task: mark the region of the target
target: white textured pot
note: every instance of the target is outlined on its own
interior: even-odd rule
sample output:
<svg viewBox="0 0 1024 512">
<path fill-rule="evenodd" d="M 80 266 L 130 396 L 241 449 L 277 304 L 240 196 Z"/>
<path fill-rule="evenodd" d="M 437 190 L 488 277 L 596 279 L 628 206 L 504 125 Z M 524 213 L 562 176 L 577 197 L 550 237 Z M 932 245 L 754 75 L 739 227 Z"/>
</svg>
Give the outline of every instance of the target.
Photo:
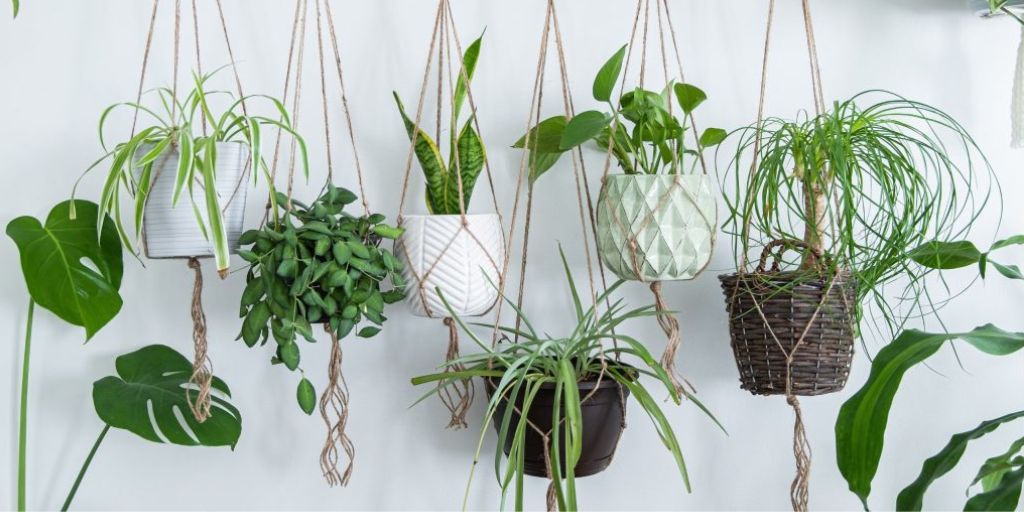
<svg viewBox="0 0 1024 512">
<path fill-rule="evenodd" d="M 692 279 L 704 269 L 710 260 L 715 242 L 717 207 L 709 176 L 702 174 L 672 175 L 610 175 L 604 180 L 597 207 L 597 239 L 600 256 L 608 268 L 621 278 L 646 282 Z"/>
<path fill-rule="evenodd" d="M 215 255 L 213 241 L 205 236 L 193 206 L 193 201 L 205 226 L 208 221 L 206 203 L 201 183 L 194 183 L 193 200 L 189 199 L 187 190 L 183 191 L 176 205 L 171 206 L 179 158 L 177 148 L 168 148 L 153 164 L 154 181 L 146 203 L 143 224 L 143 245 L 146 256 L 153 259 L 167 258 L 207 257 Z M 237 142 L 216 143 L 216 187 L 230 251 L 236 252 L 242 231 L 247 190 L 246 173 L 252 155 L 248 144 Z M 142 168 L 135 168 L 136 177 L 141 174 Z"/>
<path fill-rule="evenodd" d="M 497 287 L 505 252 L 503 232 L 499 218 L 496 214 L 467 214 L 465 226 L 460 215 L 409 215 L 404 217 L 401 226 L 406 230 L 395 244 L 395 253 L 404 265 L 403 276 L 407 284 L 406 301 L 416 316 L 443 317 L 450 315 L 436 290 L 440 289 L 456 314 L 460 316 L 480 316 L 490 310 L 498 299 Z"/>
</svg>

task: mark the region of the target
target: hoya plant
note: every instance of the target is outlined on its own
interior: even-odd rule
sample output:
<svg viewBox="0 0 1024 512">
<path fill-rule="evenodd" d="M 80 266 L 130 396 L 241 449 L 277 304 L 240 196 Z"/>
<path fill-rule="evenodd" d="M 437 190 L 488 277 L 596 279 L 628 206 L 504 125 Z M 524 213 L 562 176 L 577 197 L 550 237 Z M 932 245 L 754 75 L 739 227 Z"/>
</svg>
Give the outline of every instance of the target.
<svg viewBox="0 0 1024 512">
<path fill-rule="evenodd" d="M 173 180 L 170 205 L 194 212 L 195 221 L 203 235 L 212 245 L 218 271 L 223 279 L 228 274 L 230 249 L 224 211 L 227 198 L 221 196 L 218 185 L 218 143 L 239 142 L 248 145 L 250 170 L 254 184 L 262 173 L 270 183 L 269 171 L 261 150 L 262 132 L 267 127 L 277 128 L 293 136 L 300 149 L 302 168 L 308 177 L 308 161 L 305 142 L 292 128 L 288 112 L 279 100 L 263 95 L 237 96 L 229 92 L 209 89 L 207 84 L 219 70 L 204 75 L 192 74 L 192 89 L 183 97 L 171 88 L 160 88 L 148 93 L 156 99 L 151 103 L 127 102 L 114 104 L 104 109 L 99 122 L 100 143 L 104 153 L 82 176 L 108 161 L 99 203 L 99 223 L 111 215 L 124 248 L 134 252 L 142 233 L 147 204 L 159 181 Z M 106 138 L 107 125 L 112 113 L 125 108 L 144 123 L 128 140 L 112 143 Z M 269 117 L 249 113 L 261 102 L 269 102 L 275 117 Z M 177 162 L 174 169 L 164 173 L 163 161 L 170 156 Z M 245 176 L 240 176 L 232 191 L 245 186 Z M 135 227 L 131 229 L 124 220 L 125 210 Z M 278 205 L 272 204 L 276 217 Z M 124 202 L 131 203 L 126 210 Z"/>
<path fill-rule="evenodd" d="M 698 167 L 701 152 L 722 142 L 728 134 L 720 128 L 707 128 L 691 143 L 686 142 L 693 128 L 692 114 L 707 98 L 706 92 L 691 84 L 670 82 L 659 92 L 636 87 L 614 100 L 613 96 L 621 74 L 627 46 L 623 46 L 602 66 L 594 80 L 592 92 L 595 100 L 606 105 L 607 111 L 591 110 L 579 113 L 569 119 L 564 116 L 555 116 L 543 120 L 515 143 L 514 147 L 530 150 L 531 182 L 551 168 L 564 153 L 589 142 L 603 151 L 609 151 L 624 174 L 676 174 L 692 172 Z"/>
<path fill-rule="evenodd" d="M 481 138 L 474 128 L 475 118 L 472 114 L 460 127 L 460 116 L 469 91 L 469 86 L 475 71 L 483 38 L 482 34 L 466 50 L 463 56 L 454 92 L 449 122 L 448 158 L 447 162 L 438 145 L 408 114 L 397 92 L 392 92 L 410 140 L 415 142 L 415 154 L 424 174 L 426 183 L 426 205 L 429 213 L 439 215 L 451 215 L 463 213 L 468 210 L 473 190 L 485 163 L 486 154 Z M 438 119 L 438 131 L 442 121 Z"/>
<path fill-rule="evenodd" d="M 240 256 L 250 264 L 242 297 L 240 313 L 243 320 L 240 336 L 247 346 L 265 345 L 271 337 L 276 343 L 272 364 L 281 364 L 293 371 L 300 368 L 300 352 L 298 336 L 315 343 L 314 326 L 321 325 L 343 338 L 355 332 L 358 337 L 369 338 L 376 335 L 385 321 L 384 306 L 403 299 L 402 265 L 389 250 L 380 247 L 381 239 L 396 239 L 403 230 L 384 223 L 384 215 L 355 216 L 343 210 L 358 198 L 349 190 L 328 184 L 322 196 L 308 206 L 295 200 L 290 201 L 291 207 L 281 219 L 270 221 L 264 228 L 248 231 L 241 236 L 241 244 L 250 247 L 239 252 Z M 315 407 L 315 394 L 309 381 L 304 378 L 299 383 L 298 398 L 301 407 L 308 415 Z M 290 199 L 279 193 L 277 201 L 286 205 Z"/>
<path fill-rule="evenodd" d="M 667 314 L 652 305 L 631 309 L 613 295 L 625 281 L 618 281 L 596 299 L 596 304 L 610 304 L 605 312 L 583 305 L 563 253 L 562 259 L 575 316 L 576 324 L 563 335 L 553 336 L 538 330 L 512 300 L 504 299 L 516 312 L 523 328 L 499 326 L 501 332 L 519 337 L 517 343 L 499 343 L 495 348 L 483 342 L 464 321 L 449 308 L 451 315 L 482 351 L 446 363 L 454 370 L 412 378 L 413 385 L 440 384 L 441 388 L 456 385 L 465 378 L 482 378 L 490 396 L 473 465 L 479 461 L 484 435 L 492 421 L 498 430 L 499 442 L 494 455 L 494 470 L 504 498 L 513 489 L 516 510 L 523 510 L 524 475 L 547 476 L 552 480 L 559 510 L 578 510 L 575 476 L 582 474 L 581 461 L 590 458 L 588 440 L 601 434 L 590 432 L 595 421 L 602 422 L 601 428 L 610 423 L 622 425 L 626 398 L 631 395 L 653 423 L 657 434 L 675 461 L 685 488 L 690 489 L 689 476 L 678 439 L 655 394 L 666 393 L 677 404 L 684 395 L 714 420 L 705 407 L 684 389 L 680 394 L 668 375 L 640 341 L 622 332 L 623 324 L 632 319 Z M 584 409 L 598 410 L 589 403 L 603 382 L 610 383 L 615 390 L 611 401 L 603 397 L 597 402 L 612 402 L 622 407 L 610 417 L 602 418 L 583 414 Z M 550 425 L 551 431 L 542 432 L 543 443 L 535 433 L 538 425 Z M 602 454 L 604 463 L 598 470 L 607 466 L 611 454 Z M 537 451 L 541 453 L 540 462 L 530 459 Z M 493 329 L 493 325 L 474 324 Z"/>
</svg>

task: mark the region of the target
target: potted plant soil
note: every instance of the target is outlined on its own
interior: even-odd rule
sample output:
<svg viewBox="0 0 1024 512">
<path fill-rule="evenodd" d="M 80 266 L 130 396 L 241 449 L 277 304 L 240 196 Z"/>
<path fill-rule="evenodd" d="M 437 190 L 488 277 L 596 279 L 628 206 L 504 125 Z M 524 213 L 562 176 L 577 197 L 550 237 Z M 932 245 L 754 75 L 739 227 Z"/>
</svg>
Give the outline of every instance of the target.
<svg viewBox="0 0 1024 512">
<path fill-rule="evenodd" d="M 469 213 L 470 200 L 478 178 L 485 165 L 486 153 L 480 137 L 474 127 L 475 119 L 472 115 L 460 126 L 460 116 L 475 69 L 482 41 L 482 36 L 468 46 L 462 59 L 464 66 L 454 91 L 454 100 L 448 127 L 450 134 L 447 162 L 435 141 L 411 119 L 397 93 L 394 98 L 426 181 L 425 199 L 427 214 L 402 214 L 400 225 L 405 231 L 395 244 L 395 253 L 405 266 L 404 276 L 409 285 L 407 301 L 414 315 L 428 317 L 445 316 L 446 309 L 439 296 L 438 289 L 443 292 L 456 313 L 463 316 L 480 316 L 491 310 L 497 299 L 497 293 L 490 283 L 498 281 L 505 248 L 500 218 L 496 213 L 478 214 Z"/>
<path fill-rule="evenodd" d="M 148 258 L 189 258 L 214 256 L 219 276 L 226 277 L 230 265 L 229 254 L 236 251 L 243 226 L 245 204 L 250 174 L 267 172 L 260 146 L 262 128 L 276 127 L 296 138 L 306 163 L 304 141 L 291 128 L 287 112 L 278 100 L 260 95 L 239 98 L 225 91 L 210 92 L 206 86 L 216 72 L 200 76 L 193 75 L 194 88 L 185 96 L 176 96 L 173 90 L 161 87 L 153 92 L 160 100 L 153 105 L 120 102 L 107 108 L 100 118 L 100 141 L 105 153 L 89 170 L 110 160 L 100 197 L 100 218 L 112 217 L 125 247 L 132 251 L 141 236 L 143 250 Z M 125 141 L 111 145 L 103 138 L 110 113 L 126 107 L 138 118 L 150 121 Z M 248 114 L 244 104 L 252 108 L 257 101 L 270 101 L 278 119 Z M 134 232 L 130 234 L 122 215 L 122 201 L 130 201 L 130 217 L 134 223 Z"/>
<path fill-rule="evenodd" d="M 946 239 L 968 230 L 988 197 L 974 197 L 975 172 L 988 166 L 976 143 L 960 124 L 939 109 L 886 92 L 870 91 L 834 105 L 832 109 L 815 116 L 793 120 L 772 118 L 738 131 L 740 140 L 729 170 L 734 174 L 736 197 L 725 196 L 731 212 L 727 228 L 738 236 L 735 248 L 739 272 L 720 276 L 729 314 L 731 338 L 743 388 L 755 394 L 816 395 L 838 391 L 845 386 L 867 299 L 873 299 L 880 328 L 896 330 L 911 316 L 930 312 L 934 307 L 922 289 L 922 278 L 930 270 L 909 264 L 908 253 L 924 241 Z M 910 301 L 887 302 L 883 288 L 897 280 L 908 283 L 900 295 Z M 760 250 L 760 258 L 747 263 L 747 253 Z M 751 169 L 747 156 L 753 157 L 757 165 Z"/>
<path fill-rule="evenodd" d="M 622 324 L 630 319 L 664 314 L 652 305 L 630 310 L 620 301 L 611 298 L 624 281 L 618 281 L 596 299 L 599 305 L 610 299 L 610 310 L 602 312 L 583 306 L 563 254 L 562 258 L 575 311 L 576 325 L 564 338 L 541 334 L 524 314 L 517 310 L 523 328 L 501 327 L 501 331 L 519 334 L 518 343 L 500 343 L 493 347 L 481 341 L 449 307 L 449 312 L 482 351 L 459 359 L 459 372 L 444 372 L 413 378 L 414 385 L 431 384 L 449 387 L 470 376 L 484 379 L 490 398 L 486 410 L 483 430 L 492 422 L 499 435 L 498 447 L 508 458 L 502 465 L 499 451 L 497 474 L 503 497 L 514 487 L 515 509 L 523 510 L 523 475 L 546 477 L 552 480 L 550 499 L 557 501 L 558 510 L 578 510 L 575 478 L 595 474 L 607 468 L 613 458 L 624 425 L 627 398 L 632 397 L 654 422 L 659 436 L 675 460 L 685 485 L 689 490 L 689 478 L 678 441 L 651 388 L 641 379 L 642 375 L 652 377 L 655 388 L 668 393 L 677 404 L 680 396 L 668 375 L 640 342 L 622 333 Z"/>
</svg>

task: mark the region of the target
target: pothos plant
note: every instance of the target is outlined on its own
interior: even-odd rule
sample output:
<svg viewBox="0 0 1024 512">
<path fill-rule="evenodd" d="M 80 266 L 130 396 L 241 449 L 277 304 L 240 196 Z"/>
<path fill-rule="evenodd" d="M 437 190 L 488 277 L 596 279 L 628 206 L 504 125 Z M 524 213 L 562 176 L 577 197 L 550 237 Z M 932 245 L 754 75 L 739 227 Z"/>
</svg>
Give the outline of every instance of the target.
<svg viewBox="0 0 1024 512">
<path fill-rule="evenodd" d="M 726 137 L 726 131 L 719 128 L 709 128 L 703 131 L 692 145 L 688 145 L 687 140 L 693 127 L 692 114 L 707 98 L 706 92 L 691 84 L 670 82 L 660 93 L 638 87 L 623 94 L 615 103 L 612 98 L 621 73 L 627 46 L 623 46 L 602 67 L 595 78 L 592 90 L 594 99 L 607 105 L 608 111 L 591 110 L 579 113 L 569 119 L 564 116 L 554 116 L 541 121 L 516 142 L 513 147 L 530 150 L 530 179 L 531 183 L 553 166 L 564 153 L 589 142 L 606 152 L 611 144 L 611 153 L 621 170 L 627 174 L 678 174 L 694 171 L 699 162 L 700 152 L 721 143 Z"/>
<path fill-rule="evenodd" d="M 328 184 L 322 196 L 308 206 L 278 193 L 277 202 L 291 206 L 280 219 L 271 219 L 265 227 L 243 233 L 240 243 L 250 248 L 239 251 L 240 256 L 250 264 L 241 301 L 240 315 L 244 319 L 239 337 L 248 346 L 265 345 L 271 337 L 276 342 L 272 364 L 282 364 L 292 371 L 300 369 L 300 350 L 297 340 L 298 336 L 315 343 L 314 326 L 321 325 L 343 339 L 354 331 L 358 337 L 369 338 L 376 335 L 385 321 L 384 306 L 402 300 L 404 284 L 401 274 L 402 265 L 389 250 L 380 247 L 381 239 L 396 239 L 404 230 L 386 224 L 384 215 L 355 216 L 343 210 L 358 198 L 349 190 Z M 311 383 L 303 377 L 297 390 L 297 399 L 303 411 L 310 415 L 315 406 L 315 392 Z M 388 281 L 392 289 L 385 290 Z"/>
<path fill-rule="evenodd" d="M 475 115 L 471 115 L 459 128 L 460 115 L 469 92 L 469 86 L 475 71 L 483 38 L 483 34 L 466 49 L 462 59 L 454 92 L 449 122 L 448 164 L 435 141 L 409 117 L 397 92 L 392 92 L 410 140 L 415 140 L 415 154 L 424 174 L 426 182 L 426 205 L 429 213 L 437 215 L 451 215 L 463 213 L 468 210 L 472 193 L 478 178 L 485 164 L 486 152 L 480 136 L 475 129 Z"/>
<path fill-rule="evenodd" d="M 867 382 L 841 408 L 835 424 L 837 464 L 851 491 L 859 497 L 866 508 L 883 450 L 889 414 L 903 377 L 913 368 L 924 363 L 946 345 L 959 341 L 988 355 L 1006 356 L 1024 349 L 1024 333 L 1007 332 L 990 323 L 967 332 L 955 333 L 906 330 L 875 355 Z M 980 439 L 1005 425 L 1017 425 L 1018 433 L 1007 447 L 986 459 L 969 482 L 963 482 L 968 497 L 963 510 L 1015 510 L 1018 506 L 1024 484 L 1024 433 L 1018 420 L 1024 419 L 1024 411 L 1016 411 L 981 422 L 976 426 L 952 436 L 943 448 L 923 462 L 919 475 L 897 495 L 895 510 L 919 511 L 923 509 L 926 494 L 931 485 L 958 466 L 972 441 Z M 911 251 L 912 261 L 930 269 L 943 271 L 976 265 L 982 278 L 986 277 L 986 269 L 991 265 L 1003 276 L 1013 279 L 1024 279 L 1018 266 L 998 263 L 990 257 L 994 251 L 1024 244 L 1024 236 L 1018 235 L 996 242 L 987 252 L 982 252 L 970 241 L 931 241 Z"/>
<path fill-rule="evenodd" d="M 930 297 L 923 289 L 923 280 L 930 270 L 913 264 L 908 255 L 911 250 L 928 240 L 950 240 L 967 233 L 990 198 L 987 191 L 975 192 L 985 172 L 991 177 L 991 166 L 972 137 L 955 119 L 937 108 L 885 91 L 867 91 L 835 104 L 818 115 L 789 119 L 771 118 L 734 132 L 739 138 L 737 149 L 729 165 L 734 189 L 724 197 L 730 211 L 725 230 L 734 235 L 734 251 L 738 267 L 749 262 L 747 255 L 774 241 L 801 240 L 808 247 L 783 263 L 800 270 L 831 275 L 846 271 L 856 283 L 858 314 L 863 317 L 862 300 L 872 297 L 886 325 L 878 330 L 888 335 L 897 333 L 907 318 L 934 310 Z M 901 299 L 889 302 L 884 287 L 899 279 L 907 283 Z M 750 168 L 750 157 L 757 161 L 757 168 Z"/>
<path fill-rule="evenodd" d="M 529 419 L 536 395 L 545 387 L 555 386 L 554 406 L 539 413 L 551 415 L 552 441 L 548 454 L 559 510 L 578 510 L 574 468 L 581 454 L 583 424 L 582 405 L 587 398 L 578 388 L 579 383 L 610 379 L 629 392 L 652 421 L 658 436 L 675 461 L 686 490 L 690 489 L 689 476 L 679 442 L 657 399 L 652 396 L 653 388 L 641 380 L 642 376 L 651 377 L 654 387 L 665 392 L 677 404 L 684 395 L 717 424 L 717 420 L 698 400 L 684 389 L 680 394 L 668 375 L 640 341 L 621 332 L 622 324 L 631 319 L 668 314 L 652 305 L 628 310 L 622 299 L 614 300 L 614 294 L 625 281 L 616 282 L 597 298 L 595 304 L 610 304 L 603 313 L 594 306 L 585 307 L 581 300 L 563 252 L 562 261 L 575 313 L 576 325 L 563 337 L 540 333 L 512 300 L 502 297 L 516 312 L 523 328 L 497 326 L 501 332 L 519 337 L 517 343 L 500 343 L 495 349 L 484 343 L 454 311 L 442 296 L 449 313 L 482 351 L 445 363 L 453 370 L 412 378 L 413 385 L 439 384 L 441 388 L 458 384 L 463 379 L 480 377 L 492 386 L 473 465 L 475 469 L 489 424 L 494 420 L 501 440 L 495 450 L 495 473 L 502 490 L 502 503 L 514 485 L 515 510 L 523 510 L 524 474 L 524 453 Z M 504 403 L 523 404 L 518 407 L 502 407 Z M 503 447 L 510 453 L 505 465 Z M 493 330 L 495 325 L 475 324 Z M 435 387 L 425 398 L 439 391 Z M 472 482 L 472 470 L 466 490 Z"/>
<path fill-rule="evenodd" d="M 240 98 L 227 91 L 208 90 L 207 83 L 220 69 L 203 75 L 192 74 L 194 88 L 183 97 L 176 95 L 176 91 L 166 87 L 153 90 L 158 100 L 157 106 L 149 106 L 134 102 L 117 103 L 106 108 L 100 117 L 99 134 L 104 155 L 88 168 L 83 176 L 110 159 L 100 197 L 99 222 L 104 222 L 108 214 L 112 217 L 124 248 L 133 251 L 142 231 L 146 202 L 158 177 L 154 173 L 154 165 L 163 154 L 176 150 L 179 156 L 175 175 L 163 178 L 175 180 L 171 204 L 176 206 L 183 197 L 196 213 L 196 222 L 213 245 L 217 269 L 222 278 L 228 274 L 230 249 L 220 201 L 216 188 L 217 168 L 217 143 L 236 141 L 247 143 L 251 152 L 252 179 L 255 184 L 262 172 L 270 183 L 269 169 L 262 157 L 262 130 L 266 127 L 273 127 L 291 135 L 299 147 L 303 172 L 308 178 L 308 159 L 305 142 L 292 128 L 288 112 L 279 100 L 265 95 L 252 95 Z M 117 109 L 127 109 L 151 122 L 127 140 L 110 146 L 105 137 L 108 117 Z M 270 102 L 277 119 L 247 113 L 258 101 Z M 122 216 L 122 198 L 131 198 L 134 230 L 130 235 Z M 216 110 L 211 101 L 224 96 L 226 106 Z M 207 214 L 204 218 L 197 206 L 199 202 L 205 205 Z M 276 217 L 278 205 L 272 197 L 272 207 Z"/>
</svg>

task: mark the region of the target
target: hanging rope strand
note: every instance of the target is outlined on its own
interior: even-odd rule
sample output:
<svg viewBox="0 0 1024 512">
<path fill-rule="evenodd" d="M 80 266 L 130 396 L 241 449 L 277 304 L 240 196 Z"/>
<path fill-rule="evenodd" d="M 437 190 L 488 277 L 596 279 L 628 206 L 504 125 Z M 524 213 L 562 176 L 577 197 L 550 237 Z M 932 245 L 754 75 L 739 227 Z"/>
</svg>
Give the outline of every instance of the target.
<svg viewBox="0 0 1024 512">
<path fill-rule="evenodd" d="M 152 42 L 155 30 L 155 24 L 158 10 L 159 0 L 153 0 L 153 4 L 145 43 L 143 58 L 138 85 L 136 99 L 136 104 L 140 104 L 144 86 L 146 74 Z M 134 137 L 136 133 L 139 109 L 133 109 L 134 111 L 130 137 Z"/>
<path fill-rule="evenodd" d="M 196 0 L 191 0 L 192 15 L 194 39 L 196 63 L 197 67 L 197 73 L 201 76 L 203 75 L 202 66 L 202 62 L 200 50 L 200 31 L 198 19 L 198 12 Z M 201 124 L 204 137 L 207 136 L 207 119 L 205 109 L 200 109 Z"/>
<path fill-rule="evenodd" d="M 343 362 L 343 354 L 337 333 L 325 325 L 325 329 L 331 336 L 331 350 L 328 368 L 328 387 L 322 395 L 319 404 L 322 417 L 328 429 L 327 437 L 320 458 L 321 468 L 325 478 L 331 487 L 338 485 L 343 487 L 347 486 L 353 472 L 355 451 L 354 446 L 347 434 L 346 429 L 349 412 L 349 391 L 341 370 Z M 348 460 L 346 468 L 342 473 L 338 471 L 339 454 L 338 450 L 339 446 L 344 450 Z"/>
<path fill-rule="evenodd" d="M 320 78 L 323 120 L 324 120 L 325 143 L 325 147 L 327 167 L 327 183 L 333 183 L 333 157 L 332 159 L 329 107 L 327 91 L 324 52 L 322 22 L 322 17 L 320 0 L 315 0 L 316 23 L 318 58 Z"/>
<path fill-rule="evenodd" d="M 179 60 L 181 22 L 181 5 L 180 0 L 175 0 L 174 15 L 173 50 L 172 97 L 171 106 L 171 120 L 172 124 L 176 124 L 176 114 L 178 101 L 177 97 Z"/>
<path fill-rule="evenodd" d="M 283 91 L 281 98 L 285 101 L 288 96 L 293 64 L 293 59 L 296 52 L 296 40 L 298 35 L 302 9 L 305 4 L 304 0 L 297 0 L 292 27 Z M 279 161 L 280 151 L 280 145 L 284 130 L 279 128 L 276 134 L 269 179 L 271 186 L 276 181 L 277 167 Z M 269 218 L 269 213 L 274 203 L 272 196 L 267 201 L 263 220 L 261 224 L 265 225 Z M 282 116 L 281 121 L 285 120 Z"/>
<path fill-rule="evenodd" d="M 226 20 L 222 6 L 221 0 L 215 0 L 215 4 L 217 8 L 225 43 L 229 58 L 231 62 L 231 67 L 235 81 L 236 87 L 244 116 L 248 116 L 245 99 L 245 95 L 243 91 L 242 84 L 237 67 L 237 61 L 234 56 Z"/>
<path fill-rule="evenodd" d="M 211 415 L 211 390 L 213 370 L 208 354 L 206 318 L 202 303 L 203 278 L 201 266 L 198 258 L 193 257 L 188 260 L 188 267 L 193 269 L 195 274 L 193 291 L 190 310 L 193 324 L 193 332 L 194 352 L 193 369 L 189 379 L 189 388 L 185 393 L 190 410 L 197 421 L 201 423 L 205 422 Z M 193 390 L 196 394 L 193 401 Z"/>
</svg>

